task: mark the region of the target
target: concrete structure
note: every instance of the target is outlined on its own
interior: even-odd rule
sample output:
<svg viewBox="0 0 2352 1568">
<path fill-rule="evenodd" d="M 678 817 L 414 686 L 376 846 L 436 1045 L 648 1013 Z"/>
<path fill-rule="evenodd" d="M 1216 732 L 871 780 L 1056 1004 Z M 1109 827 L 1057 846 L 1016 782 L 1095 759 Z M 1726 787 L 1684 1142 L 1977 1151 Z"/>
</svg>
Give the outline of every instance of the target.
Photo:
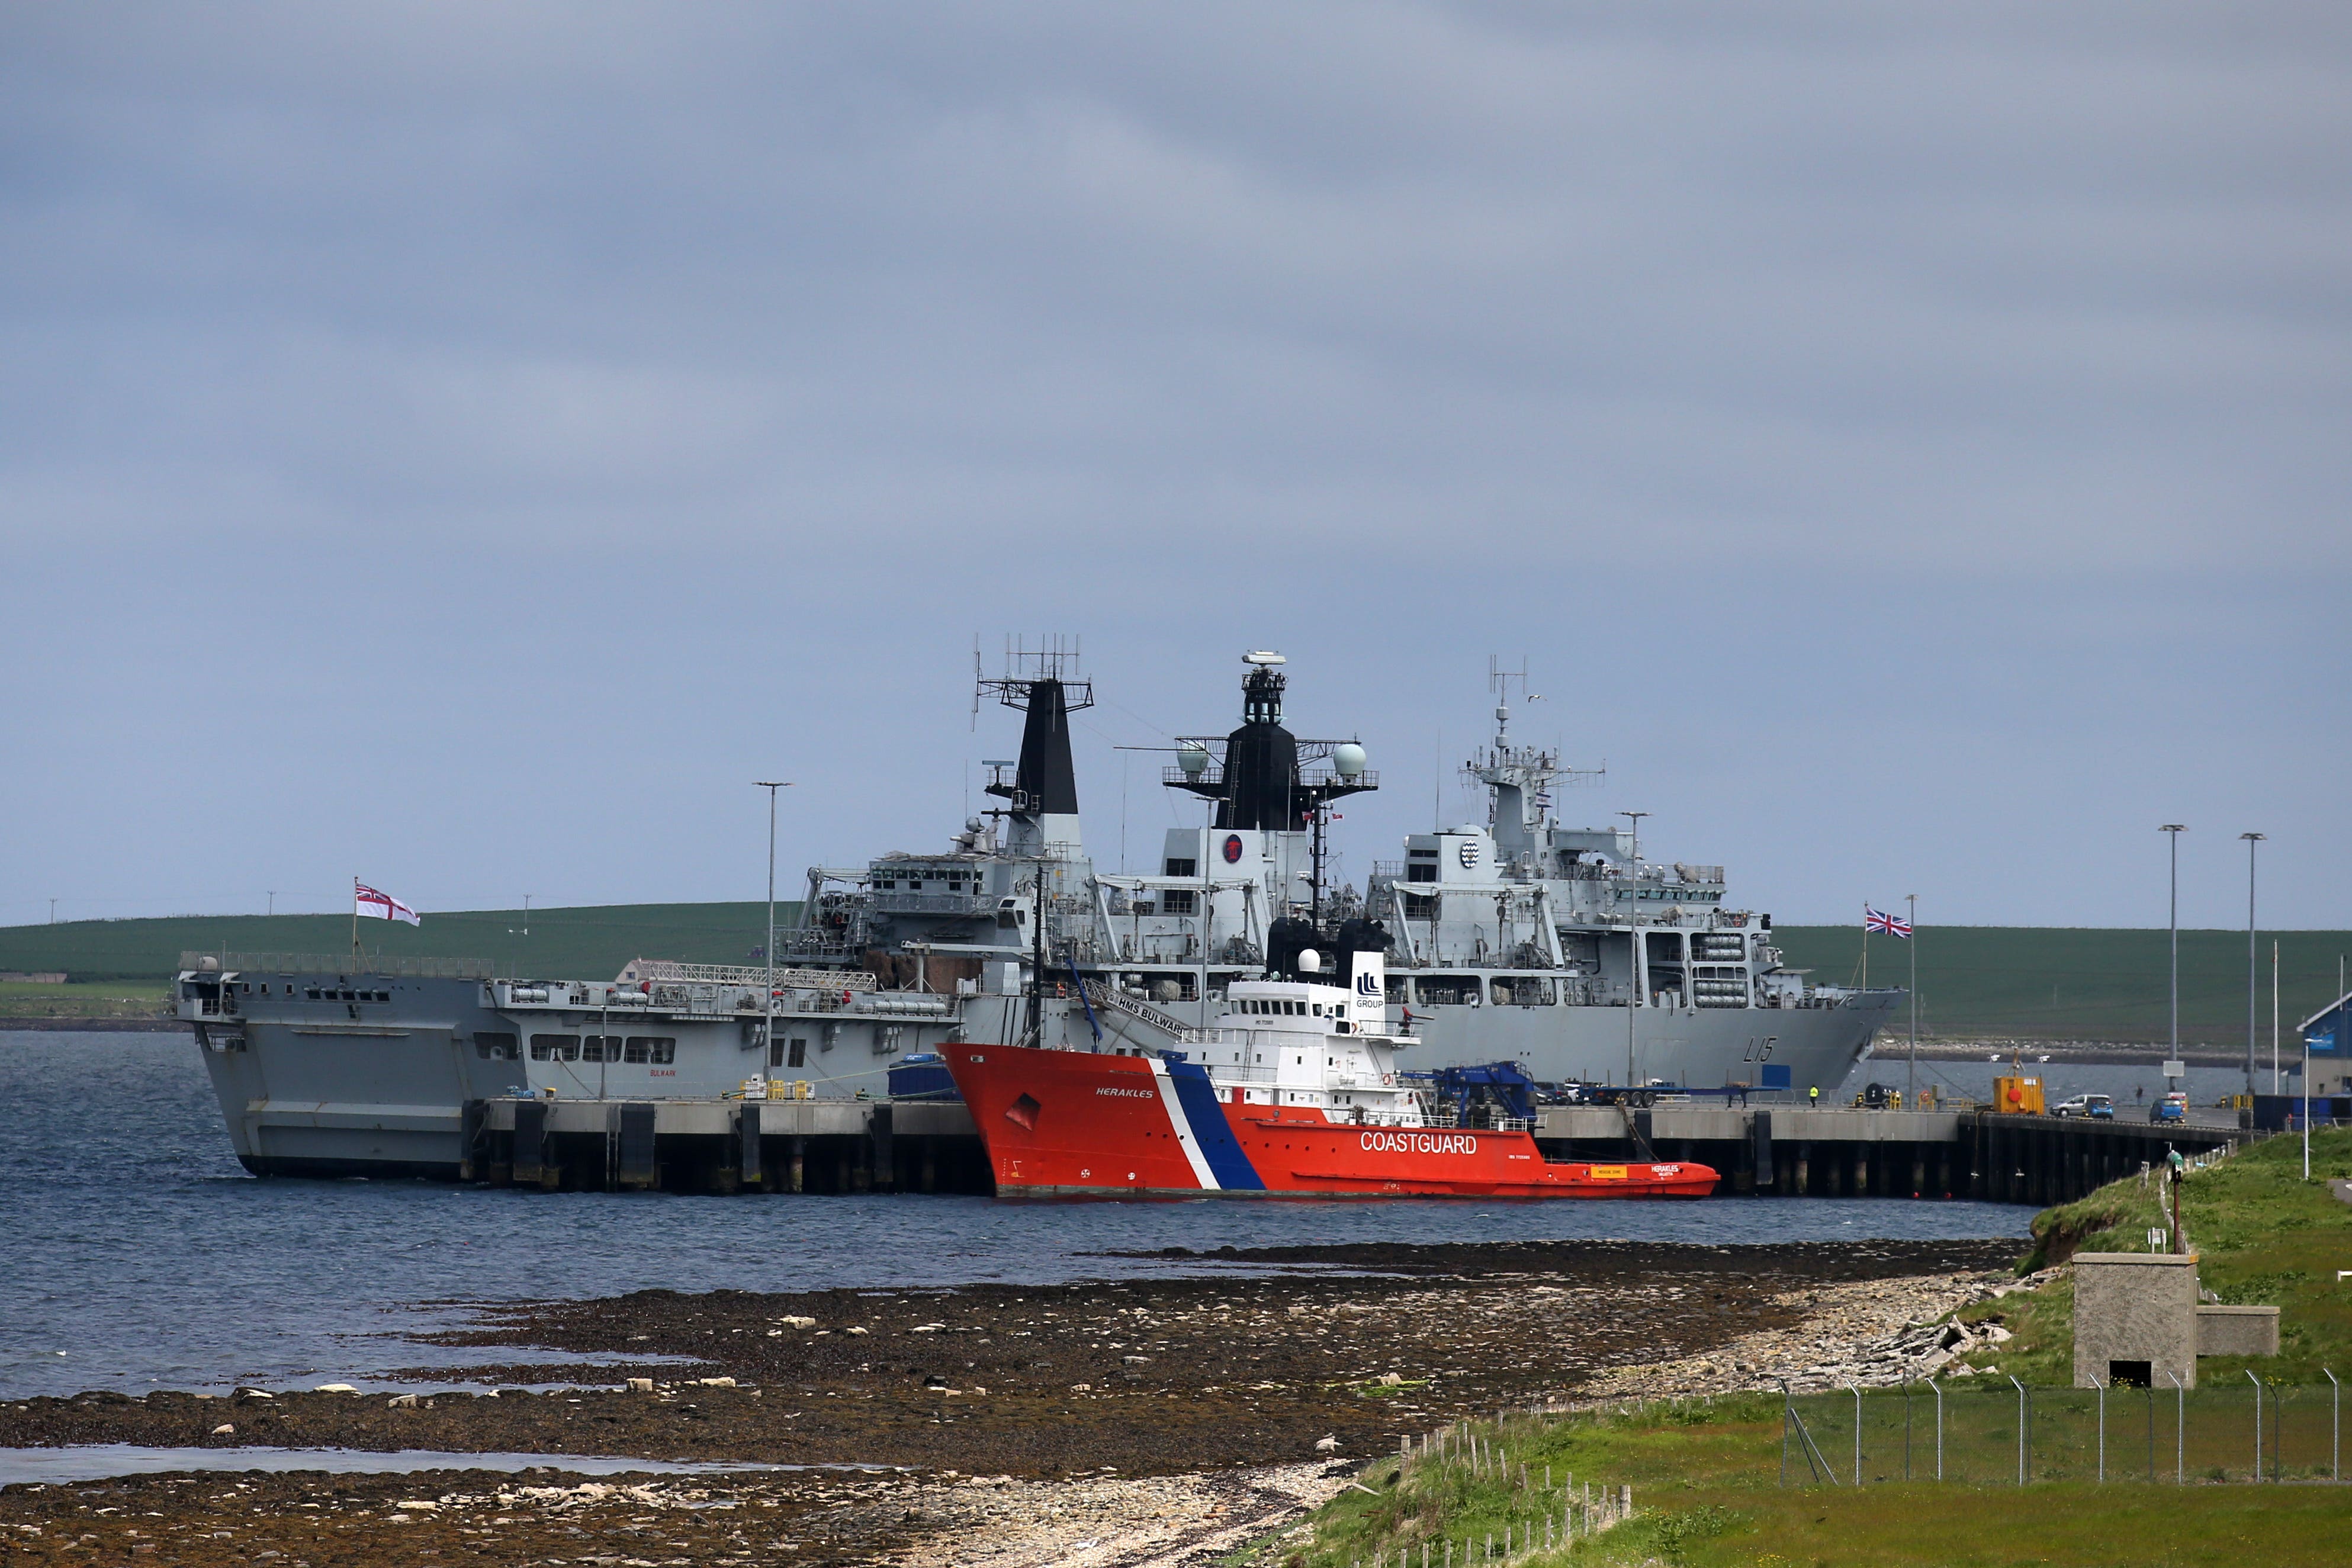
<svg viewBox="0 0 2352 1568">
<path fill-rule="evenodd" d="M 2195 1387 L 2200 1339 L 2197 1257 L 2163 1254 L 2079 1253 L 2074 1256 L 2074 1386 L 2084 1387 L 2139 1384 L 2166 1388 L 2177 1377 L 2183 1386 Z"/>
<path fill-rule="evenodd" d="M 2280 1309 L 2276 1307 L 2208 1304 L 2196 1307 L 2196 1349 L 2199 1355 L 2275 1356 L 2278 1352 Z"/>
</svg>

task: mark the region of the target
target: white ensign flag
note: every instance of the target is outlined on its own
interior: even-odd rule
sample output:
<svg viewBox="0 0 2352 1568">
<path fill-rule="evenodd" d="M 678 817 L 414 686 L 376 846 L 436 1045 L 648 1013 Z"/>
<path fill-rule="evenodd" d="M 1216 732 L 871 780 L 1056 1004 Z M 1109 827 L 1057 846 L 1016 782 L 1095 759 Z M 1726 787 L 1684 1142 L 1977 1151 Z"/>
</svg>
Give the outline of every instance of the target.
<svg viewBox="0 0 2352 1568">
<path fill-rule="evenodd" d="M 355 879 L 355 914 L 359 916 L 400 921 L 414 926 L 421 926 L 421 918 L 415 910 L 390 895 L 372 888 Z"/>
</svg>

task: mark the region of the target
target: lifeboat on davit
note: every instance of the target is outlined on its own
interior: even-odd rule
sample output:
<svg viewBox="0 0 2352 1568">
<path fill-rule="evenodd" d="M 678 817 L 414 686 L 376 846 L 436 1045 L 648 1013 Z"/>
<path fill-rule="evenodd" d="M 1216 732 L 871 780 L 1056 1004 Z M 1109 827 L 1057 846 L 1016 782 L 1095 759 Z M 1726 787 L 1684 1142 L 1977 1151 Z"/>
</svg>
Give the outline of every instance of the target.
<svg viewBox="0 0 2352 1568">
<path fill-rule="evenodd" d="M 1175 1032 L 1171 1047 L 1155 1051 L 1076 1050 L 966 1041 L 943 1044 L 941 1052 L 988 1150 L 1000 1195 L 1189 1196 L 1208 1194 L 1333 1197 L 1697 1198 L 1711 1194 L 1720 1178 L 1713 1168 L 1688 1162 L 1559 1162 L 1544 1157 L 1528 1124 L 1460 1125 L 1397 1070 L 1398 1038 L 1387 1034 L 1383 955 L 1353 953 L 1346 984 L 1321 983 L 1313 953 L 1301 955 L 1302 979 L 1234 983 L 1214 1026 Z"/>
</svg>

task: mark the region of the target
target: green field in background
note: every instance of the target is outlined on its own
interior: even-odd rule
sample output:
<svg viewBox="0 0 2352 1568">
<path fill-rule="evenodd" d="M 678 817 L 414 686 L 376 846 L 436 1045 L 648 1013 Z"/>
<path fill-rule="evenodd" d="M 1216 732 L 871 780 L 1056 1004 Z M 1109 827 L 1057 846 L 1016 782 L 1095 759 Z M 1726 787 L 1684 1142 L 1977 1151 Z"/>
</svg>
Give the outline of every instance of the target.
<svg viewBox="0 0 2352 1568">
<path fill-rule="evenodd" d="M 1922 1037 L 2162 1041 L 2167 1028 L 2167 932 L 2159 931 L 2043 928 L 1927 927 L 1918 936 Z M 362 942 L 370 952 L 488 960 L 502 972 L 556 978 L 606 978 L 638 955 L 704 963 L 751 963 L 763 937 L 764 905 L 750 901 L 428 913 L 421 929 L 376 920 L 361 921 Z M 288 915 L 103 921 L 0 928 L 0 971 L 65 971 L 75 982 L 158 981 L 168 976 L 183 951 L 286 952 L 332 954 L 349 951 L 349 916 Z M 2180 933 L 2183 1039 L 2190 1043 L 2242 1045 L 2247 1007 L 2244 933 L 2197 930 Z M 2294 1024 L 2334 998 L 2337 954 L 2352 951 L 2352 932 L 2281 932 L 2282 1013 L 2290 1049 Z M 1810 970 L 1815 981 L 1852 984 L 1858 977 L 1859 928 L 1781 926 L 1773 934 L 1791 965 Z M 1880 936 L 1871 942 L 1872 984 L 1902 985 L 1909 955 L 1903 942 Z M 2259 1040 L 2268 1044 L 2270 935 L 2260 938 Z M 779 925 L 796 918 L 797 905 L 779 904 Z"/>
<path fill-rule="evenodd" d="M 765 935 L 766 905 L 748 902 L 594 907 L 426 913 L 421 928 L 381 920 L 362 920 L 358 929 L 364 952 L 393 956 L 465 958 L 492 962 L 502 973 L 556 978 L 608 978 L 638 956 L 715 963 L 751 963 Z M 0 928 L 0 971 L 65 971 L 73 981 L 168 979 L 184 951 L 347 954 L 353 927 L 348 914 L 140 919 Z M 797 917 L 797 904 L 778 904 L 779 927 Z"/>
<path fill-rule="evenodd" d="M 2158 1042 L 2167 1038 L 2169 942 L 2164 930 L 2051 928 L 1929 927 L 1917 933 L 1918 985 L 1922 1037 L 2001 1037 Z M 2243 1046 L 2247 1015 L 2247 949 L 2243 931 L 2185 931 L 2180 933 L 2181 1033 L 2184 1042 Z M 2294 1049 L 2295 1024 L 2335 999 L 2338 954 L 2352 953 L 2352 932 L 2287 931 L 2258 937 L 2257 1041 L 2266 1048 L 2271 1025 L 2270 972 L 2272 942 L 2280 944 L 2282 1039 Z M 1791 966 L 1810 969 L 1814 981 L 1850 984 L 1857 979 L 1862 934 L 1858 927 L 1780 927 L 1773 933 Z M 1910 956 L 1903 941 L 1876 935 L 1870 943 L 1872 985 L 1905 985 Z"/>
</svg>

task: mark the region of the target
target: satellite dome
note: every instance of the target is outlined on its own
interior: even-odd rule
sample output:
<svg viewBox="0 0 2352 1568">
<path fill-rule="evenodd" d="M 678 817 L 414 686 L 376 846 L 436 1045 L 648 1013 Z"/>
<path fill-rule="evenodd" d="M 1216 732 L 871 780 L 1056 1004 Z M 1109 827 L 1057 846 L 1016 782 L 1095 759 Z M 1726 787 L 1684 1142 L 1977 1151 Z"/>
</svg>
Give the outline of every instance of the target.
<svg viewBox="0 0 2352 1568">
<path fill-rule="evenodd" d="M 1178 761 L 1180 768 L 1188 777 L 1198 778 L 1205 772 L 1210 759 L 1205 745 L 1197 741 L 1185 741 L 1178 747 Z"/>
<path fill-rule="evenodd" d="M 1319 973 L 1321 968 L 1321 961 L 1319 953 L 1312 948 L 1301 951 L 1297 956 L 1297 964 L 1298 971 L 1303 974 L 1311 974 Z"/>
<path fill-rule="evenodd" d="M 1350 741 L 1337 747 L 1333 753 L 1334 769 L 1341 778 L 1351 780 L 1360 777 L 1365 770 L 1366 753 L 1362 746 Z"/>
<path fill-rule="evenodd" d="M 966 818 L 965 828 L 967 832 L 978 832 L 982 826 L 982 819 L 976 816 Z"/>
</svg>

